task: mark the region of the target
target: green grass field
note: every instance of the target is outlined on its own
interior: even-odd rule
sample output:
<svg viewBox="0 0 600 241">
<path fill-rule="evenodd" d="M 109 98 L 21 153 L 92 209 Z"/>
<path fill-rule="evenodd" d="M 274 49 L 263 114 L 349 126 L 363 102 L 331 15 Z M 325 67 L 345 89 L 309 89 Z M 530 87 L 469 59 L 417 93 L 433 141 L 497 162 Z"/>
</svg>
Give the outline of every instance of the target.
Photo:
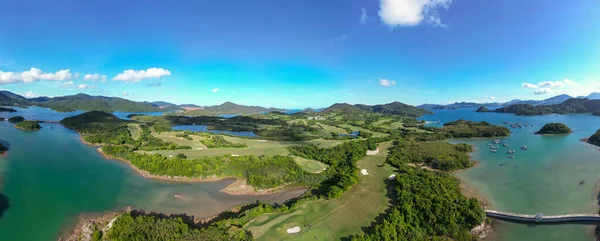
<svg viewBox="0 0 600 241">
<path fill-rule="evenodd" d="M 166 141 L 173 142 L 180 145 L 188 145 L 193 149 L 176 150 L 138 151 L 141 153 L 146 153 L 150 154 L 157 153 L 166 156 L 174 156 L 180 153 L 185 154 L 188 158 L 192 158 L 204 156 L 239 155 L 253 155 L 257 156 L 264 155 L 270 156 L 279 155 L 288 155 L 287 147 L 293 145 L 299 145 L 316 144 L 323 147 L 331 147 L 345 142 L 341 140 L 330 140 L 318 139 L 307 141 L 296 142 L 284 141 L 276 141 L 240 138 L 229 136 L 222 136 L 228 141 L 235 143 L 244 143 L 249 146 L 246 148 L 214 148 L 210 149 L 203 145 L 200 140 L 206 138 L 196 135 L 189 135 L 194 140 L 188 140 L 182 137 L 176 137 L 177 132 L 164 132 L 159 134 L 155 132 L 153 135 Z M 296 162 L 305 170 L 311 172 L 320 172 L 328 165 L 315 160 L 309 160 L 298 157 L 295 157 Z"/>
<path fill-rule="evenodd" d="M 139 125 L 140 124 L 128 124 L 127 126 L 132 138 L 135 140 L 139 139 L 139 138 L 141 134 L 141 129 Z"/>
<path fill-rule="evenodd" d="M 341 198 L 333 200 L 319 200 L 301 204 L 295 211 L 284 214 L 264 214 L 251 221 L 245 226 L 252 234 L 256 240 L 315 240 L 315 236 L 320 240 L 338 240 L 343 237 L 361 233 L 361 227 L 365 227 L 389 206 L 389 200 L 386 196 L 385 180 L 393 173 L 393 168 L 386 165 L 382 167 L 377 167 L 384 163 L 390 143 L 380 144 L 380 151 L 377 155 L 365 157 L 357 163 L 360 168 L 368 169 L 369 175 L 360 175 L 359 183 L 343 194 Z M 296 226 L 301 227 L 302 231 L 297 234 L 288 234 L 286 230 Z"/>
</svg>

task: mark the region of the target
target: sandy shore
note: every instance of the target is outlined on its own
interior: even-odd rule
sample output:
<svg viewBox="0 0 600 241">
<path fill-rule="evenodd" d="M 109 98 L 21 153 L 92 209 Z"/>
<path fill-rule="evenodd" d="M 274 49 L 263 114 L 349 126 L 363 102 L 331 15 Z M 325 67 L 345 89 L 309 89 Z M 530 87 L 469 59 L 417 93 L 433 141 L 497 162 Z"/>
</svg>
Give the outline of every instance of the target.
<svg viewBox="0 0 600 241">
<path fill-rule="evenodd" d="M 80 214 L 77 221 L 72 228 L 69 228 L 67 232 L 66 232 L 57 239 L 60 241 L 78 241 L 91 240 L 93 234 L 94 226 L 100 230 L 105 234 L 111 227 L 114 220 L 119 216 L 124 213 L 130 212 L 132 208 L 128 207 L 124 210 L 120 211 L 114 211 L 102 213 L 84 213 Z"/>
</svg>

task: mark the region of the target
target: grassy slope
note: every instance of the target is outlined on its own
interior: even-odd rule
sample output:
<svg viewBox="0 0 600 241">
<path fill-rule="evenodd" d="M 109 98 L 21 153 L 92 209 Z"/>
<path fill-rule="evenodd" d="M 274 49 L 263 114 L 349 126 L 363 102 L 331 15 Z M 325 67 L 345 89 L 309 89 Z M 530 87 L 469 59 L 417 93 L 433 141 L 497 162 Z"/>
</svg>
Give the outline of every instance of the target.
<svg viewBox="0 0 600 241">
<path fill-rule="evenodd" d="M 369 225 L 379 213 L 383 213 L 389 204 L 389 200 L 386 196 L 385 179 L 394 171 L 390 166 L 380 167 L 376 166 L 384 163 L 390 143 L 381 144 L 379 154 L 374 156 L 367 156 L 358 162 L 359 168 L 367 169 L 370 174 L 366 176 L 360 175 L 359 183 L 343 194 L 341 198 L 333 200 L 321 200 L 304 203 L 293 212 L 281 215 L 271 214 L 262 215 L 245 225 L 257 240 L 314 240 L 315 235 L 321 240 L 338 240 L 349 235 L 361 233 L 361 228 Z M 297 234 L 288 234 L 286 230 L 295 226 L 302 227 L 302 232 Z M 313 225 L 310 229 L 304 225 Z"/>
<path fill-rule="evenodd" d="M 139 125 L 140 124 L 128 124 L 127 126 L 132 138 L 135 140 L 139 139 L 139 138 L 141 134 L 141 129 Z"/>
</svg>

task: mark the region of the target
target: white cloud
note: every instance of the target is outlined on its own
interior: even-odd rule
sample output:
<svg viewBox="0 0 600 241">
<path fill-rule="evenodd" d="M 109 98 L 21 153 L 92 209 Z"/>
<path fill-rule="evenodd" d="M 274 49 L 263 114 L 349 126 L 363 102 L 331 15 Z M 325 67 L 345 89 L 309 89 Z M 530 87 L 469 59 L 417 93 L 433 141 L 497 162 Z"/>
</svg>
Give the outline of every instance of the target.
<svg viewBox="0 0 600 241">
<path fill-rule="evenodd" d="M 360 23 L 364 23 L 363 24 L 367 22 L 369 18 L 368 16 L 365 8 L 362 8 L 361 10 Z"/>
<path fill-rule="evenodd" d="M 35 95 L 32 91 L 28 91 L 24 93 L 24 97 L 31 98 L 35 97 Z"/>
<path fill-rule="evenodd" d="M 170 71 L 162 68 L 150 68 L 146 70 L 137 70 L 129 69 L 131 70 L 126 70 L 122 73 L 119 74 L 113 78 L 113 80 L 118 81 L 122 81 L 126 82 L 131 83 L 139 82 L 144 79 L 154 78 L 158 78 L 166 76 L 168 76 L 172 73 Z"/>
<path fill-rule="evenodd" d="M 391 86 L 396 85 L 396 81 L 392 80 L 384 79 L 380 78 L 379 80 L 379 84 L 382 86 L 386 86 L 387 87 Z"/>
<path fill-rule="evenodd" d="M 542 88 L 553 88 L 560 87 L 564 86 L 564 83 L 561 81 L 546 81 L 538 83 L 538 86 Z"/>
<path fill-rule="evenodd" d="M 521 86 L 523 88 L 538 88 L 538 86 L 534 84 L 528 83 L 522 83 Z"/>
<path fill-rule="evenodd" d="M 74 82 L 72 81 L 66 81 L 59 85 L 59 87 L 63 88 L 67 88 L 72 87 L 74 86 Z"/>
<path fill-rule="evenodd" d="M 489 97 L 490 100 L 494 100 L 496 98 L 493 96 L 489 96 Z"/>
<path fill-rule="evenodd" d="M 451 4 L 453 0 L 380 0 L 380 8 L 379 15 L 383 23 L 391 27 L 404 26 L 415 26 L 420 24 L 424 20 L 435 26 L 446 26 L 442 23 L 437 11 L 438 8 L 448 8 Z"/>
<path fill-rule="evenodd" d="M 569 79 L 566 79 L 566 78 L 562 81 L 566 84 L 571 85 L 575 85 L 577 84 L 573 81 Z"/>
<path fill-rule="evenodd" d="M 218 92 L 219 90 L 219 88 L 215 88 L 211 91 L 214 93 Z"/>
<path fill-rule="evenodd" d="M 553 89 L 549 88 L 539 88 L 535 90 L 534 89 L 534 94 L 537 95 L 547 94 L 550 93 L 554 92 Z"/>
<path fill-rule="evenodd" d="M 98 88 L 96 86 L 92 86 L 84 84 L 81 84 L 76 87 L 79 89 L 94 89 Z"/>
<path fill-rule="evenodd" d="M 127 96 L 130 94 L 126 91 L 123 91 L 122 94 L 122 96 Z"/>
<path fill-rule="evenodd" d="M 102 82 L 102 83 L 106 82 L 107 78 L 107 76 L 106 75 L 102 75 L 97 73 L 93 74 L 87 74 L 84 76 L 84 80 L 87 81 L 98 82 Z"/>
<path fill-rule="evenodd" d="M 54 73 L 45 73 L 41 70 L 36 68 L 32 68 L 29 70 L 18 73 L 12 72 L 6 72 L 0 71 L 0 84 L 6 84 L 22 82 L 25 83 L 30 83 L 40 81 L 63 81 L 71 79 L 73 75 L 70 71 L 70 69 L 60 70 Z"/>
</svg>

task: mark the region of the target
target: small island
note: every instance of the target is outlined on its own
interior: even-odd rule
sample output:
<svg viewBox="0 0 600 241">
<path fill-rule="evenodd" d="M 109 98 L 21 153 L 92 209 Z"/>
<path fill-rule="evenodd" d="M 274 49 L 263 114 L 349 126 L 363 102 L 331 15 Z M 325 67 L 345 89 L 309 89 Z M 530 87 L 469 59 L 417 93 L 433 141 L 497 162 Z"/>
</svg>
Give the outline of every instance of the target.
<svg viewBox="0 0 600 241">
<path fill-rule="evenodd" d="M 11 117 L 7 120 L 11 123 L 17 123 L 21 122 L 25 120 L 24 117 L 20 116 L 13 116 L 15 117 Z"/>
<path fill-rule="evenodd" d="M 5 121 L 5 118 L 4 117 L 0 117 L 0 121 Z"/>
<path fill-rule="evenodd" d="M 16 112 L 16 110 L 11 108 L 0 107 L 0 112 Z"/>
<path fill-rule="evenodd" d="M 538 131 L 534 134 L 546 135 L 550 135 L 567 134 L 572 132 L 572 131 L 569 127 L 562 123 L 547 123 Z"/>
<path fill-rule="evenodd" d="M 17 128 L 23 130 L 38 130 L 42 128 L 39 124 L 38 121 L 23 121 L 13 125 Z"/>
<path fill-rule="evenodd" d="M 477 112 L 490 112 L 490 110 L 484 106 L 479 107 L 476 111 Z"/>
<path fill-rule="evenodd" d="M 585 140 L 588 143 L 593 145 L 600 146 L 600 128 L 597 132 Z"/>
<path fill-rule="evenodd" d="M 591 114 L 595 116 L 600 116 L 600 110 L 598 110 L 594 112 Z"/>
</svg>

